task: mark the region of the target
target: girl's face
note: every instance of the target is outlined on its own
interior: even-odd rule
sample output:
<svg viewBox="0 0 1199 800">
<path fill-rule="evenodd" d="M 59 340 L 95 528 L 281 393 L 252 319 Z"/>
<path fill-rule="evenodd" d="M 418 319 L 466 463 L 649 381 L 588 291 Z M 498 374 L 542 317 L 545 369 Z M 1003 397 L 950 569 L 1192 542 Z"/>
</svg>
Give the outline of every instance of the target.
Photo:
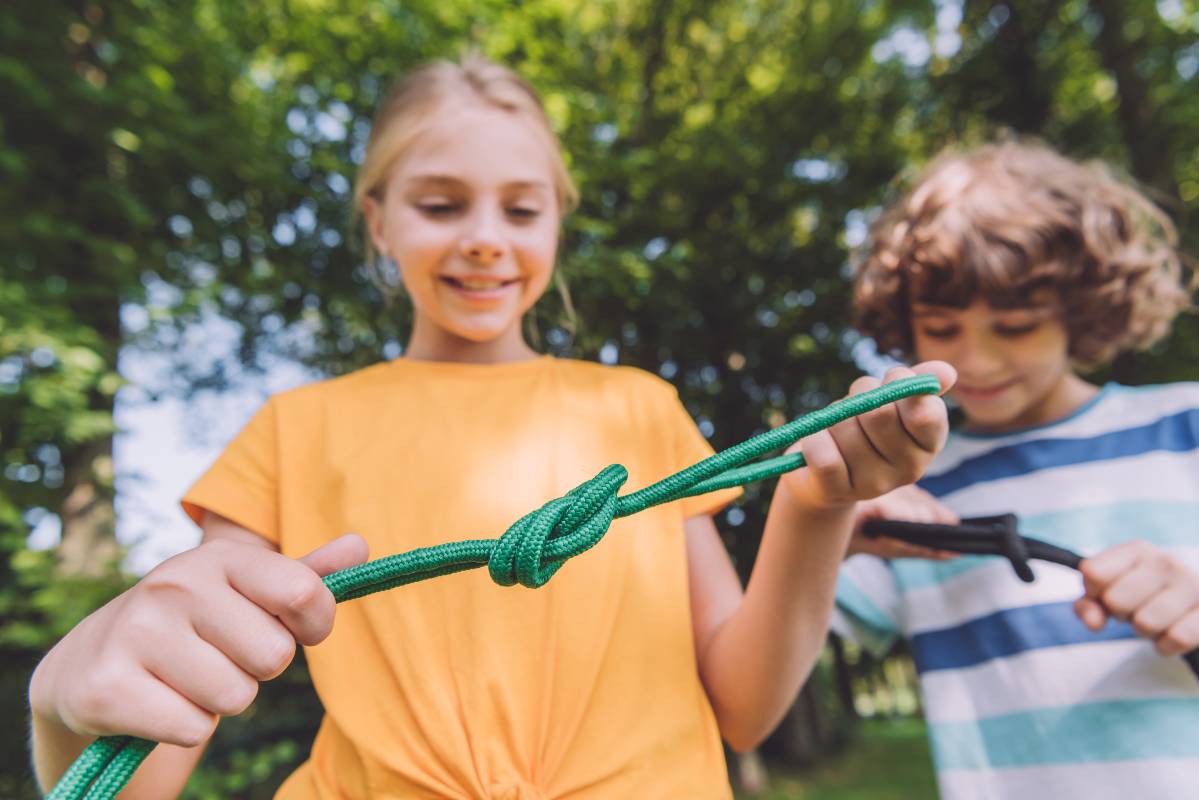
<svg viewBox="0 0 1199 800">
<path fill-rule="evenodd" d="M 1051 304 L 1012 309 L 995 309 L 979 299 L 964 309 L 913 303 L 911 310 L 915 353 L 919 360 L 945 360 L 956 368 L 960 378 L 951 393 L 967 418 L 969 428 L 989 432 L 1000 432 L 1046 424 L 1069 414 L 1094 390 L 1074 374 L 1069 359 L 1067 330 Z"/>
<path fill-rule="evenodd" d="M 553 272 L 560 220 L 548 147 L 532 123 L 514 114 L 481 105 L 459 105 L 441 111 L 393 168 L 380 199 L 368 198 L 365 209 L 372 241 L 379 252 L 395 261 L 415 309 L 414 329 L 407 353 L 412 357 L 446 360 L 507 361 L 530 357 L 532 352 L 521 335 L 521 320 L 545 290 Z"/>
</svg>

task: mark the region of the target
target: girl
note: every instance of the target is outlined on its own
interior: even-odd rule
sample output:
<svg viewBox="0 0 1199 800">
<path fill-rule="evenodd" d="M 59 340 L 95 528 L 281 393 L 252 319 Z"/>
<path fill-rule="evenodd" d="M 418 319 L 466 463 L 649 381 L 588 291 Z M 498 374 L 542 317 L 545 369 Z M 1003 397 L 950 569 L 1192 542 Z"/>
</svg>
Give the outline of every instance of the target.
<svg viewBox="0 0 1199 800">
<path fill-rule="evenodd" d="M 377 554 L 499 533 L 517 518 L 616 462 L 627 466 L 635 489 L 711 454 L 669 385 L 644 372 L 541 357 L 523 339 L 521 321 L 551 280 L 561 220 L 574 201 L 574 189 L 539 101 L 527 83 L 500 66 L 473 57 L 461 65 L 438 63 L 413 73 L 385 100 L 377 116 L 355 194 L 374 251 L 396 264 L 416 312 L 404 358 L 273 397 L 185 497 L 185 508 L 205 530 L 201 546 L 158 567 L 130 591 L 88 618 L 47 655 L 31 682 L 35 755 L 41 780 L 52 782 L 92 736 L 119 731 L 174 744 L 152 753 L 128 795 L 159 798 L 179 791 L 219 716 L 239 713 L 254 698 L 257 682 L 284 669 L 297 642 L 307 646 L 313 680 L 327 711 L 308 760 L 279 790 L 279 798 L 729 798 L 720 737 L 736 748 L 750 748 L 771 729 L 789 704 L 821 647 L 855 503 L 917 478 L 942 442 L 948 426 L 940 399 L 914 397 L 803 441 L 810 468 L 786 476 L 776 492 L 757 566 L 744 597 L 710 515 L 734 497 L 728 491 L 663 506 L 617 522 L 609 536 L 540 591 L 498 588 L 476 573 L 456 574 L 352 602 L 332 627 L 333 603 L 318 576 Z M 953 375 L 943 364 L 920 367 L 950 384 Z M 328 542 L 330 530 L 362 534 Z M 854 392 L 878 384 L 861 378 Z"/>
<path fill-rule="evenodd" d="M 878 222 L 857 275 L 855 300 L 862 328 L 888 352 L 951 362 L 961 376 L 952 393 L 965 419 L 921 483 L 943 506 L 909 488 L 877 502 L 870 514 L 932 522 L 1016 512 L 1023 533 L 1090 555 L 1077 571 L 1035 561 L 1036 583 L 1023 584 L 1003 559 L 968 557 L 948 561 L 849 559 L 838 590 L 838 629 L 880 649 L 899 636 L 909 637 L 920 677 L 941 792 L 945 798 L 1125 797 L 1194 798 L 1199 748 L 1190 732 L 1199 718 L 1199 685 L 1178 655 L 1199 646 L 1199 383 L 1136 388 L 1091 385 L 1077 370 L 1104 364 L 1121 351 L 1147 347 L 1164 335 L 1174 317 L 1189 304 L 1172 224 L 1161 211 L 1102 167 L 1077 164 L 1038 144 L 1010 142 L 942 156 Z M 899 547 L 887 556 L 924 555 Z"/>
</svg>

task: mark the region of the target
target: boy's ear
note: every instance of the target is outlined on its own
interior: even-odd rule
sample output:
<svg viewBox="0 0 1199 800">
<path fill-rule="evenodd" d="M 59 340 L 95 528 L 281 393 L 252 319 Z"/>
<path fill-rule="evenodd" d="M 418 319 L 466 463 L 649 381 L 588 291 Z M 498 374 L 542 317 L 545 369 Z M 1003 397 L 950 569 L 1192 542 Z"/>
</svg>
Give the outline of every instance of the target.
<svg viewBox="0 0 1199 800">
<path fill-rule="evenodd" d="M 372 246 L 377 253 L 385 257 L 390 257 L 386 247 L 386 241 L 384 235 L 384 220 L 385 216 L 383 203 L 378 200 L 372 195 L 367 194 L 363 202 L 363 212 Z"/>
</svg>

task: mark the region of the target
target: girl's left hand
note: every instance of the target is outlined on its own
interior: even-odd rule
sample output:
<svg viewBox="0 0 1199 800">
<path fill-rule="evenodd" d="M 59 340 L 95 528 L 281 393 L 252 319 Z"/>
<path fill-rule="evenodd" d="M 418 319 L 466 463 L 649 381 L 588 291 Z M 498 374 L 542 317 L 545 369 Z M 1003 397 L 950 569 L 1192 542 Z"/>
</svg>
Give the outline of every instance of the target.
<svg viewBox="0 0 1199 800">
<path fill-rule="evenodd" d="M 1079 567 L 1085 582 L 1085 595 L 1075 603 L 1075 612 L 1091 630 L 1101 630 L 1109 616 L 1131 623 L 1138 634 L 1154 641 L 1158 652 L 1168 656 L 1179 655 L 1199 647 L 1199 577 L 1161 549 L 1144 541 L 1133 541 L 1120 544 L 1082 561 Z"/>
<path fill-rule="evenodd" d="M 787 452 L 802 451 L 808 467 L 785 474 L 779 484 L 798 504 L 810 510 L 829 510 L 848 507 L 857 501 L 870 499 L 917 480 L 943 446 L 948 433 L 947 411 L 940 397 L 920 395 L 907 398 L 843 422 L 801 440 Z M 911 369 L 900 367 L 889 370 L 883 382 L 863 375 L 851 387 L 850 396 L 876 388 L 880 385 L 917 374 L 933 374 L 940 380 L 943 395 L 956 381 L 956 371 L 944 362 L 932 361 L 917 365 Z"/>
</svg>

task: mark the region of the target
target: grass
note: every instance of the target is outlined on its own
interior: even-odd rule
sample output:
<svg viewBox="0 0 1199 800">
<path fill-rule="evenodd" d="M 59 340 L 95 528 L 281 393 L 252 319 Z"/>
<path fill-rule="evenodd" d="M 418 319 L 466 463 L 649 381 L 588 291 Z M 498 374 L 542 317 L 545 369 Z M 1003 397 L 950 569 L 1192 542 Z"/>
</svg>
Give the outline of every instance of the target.
<svg viewBox="0 0 1199 800">
<path fill-rule="evenodd" d="M 738 800 L 918 800 L 938 797 L 923 721 L 913 719 L 891 720 L 883 720 L 863 723 L 854 742 L 841 754 L 810 768 L 799 770 L 768 764 L 769 788 L 760 794 L 737 793 Z"/>
</svg>

